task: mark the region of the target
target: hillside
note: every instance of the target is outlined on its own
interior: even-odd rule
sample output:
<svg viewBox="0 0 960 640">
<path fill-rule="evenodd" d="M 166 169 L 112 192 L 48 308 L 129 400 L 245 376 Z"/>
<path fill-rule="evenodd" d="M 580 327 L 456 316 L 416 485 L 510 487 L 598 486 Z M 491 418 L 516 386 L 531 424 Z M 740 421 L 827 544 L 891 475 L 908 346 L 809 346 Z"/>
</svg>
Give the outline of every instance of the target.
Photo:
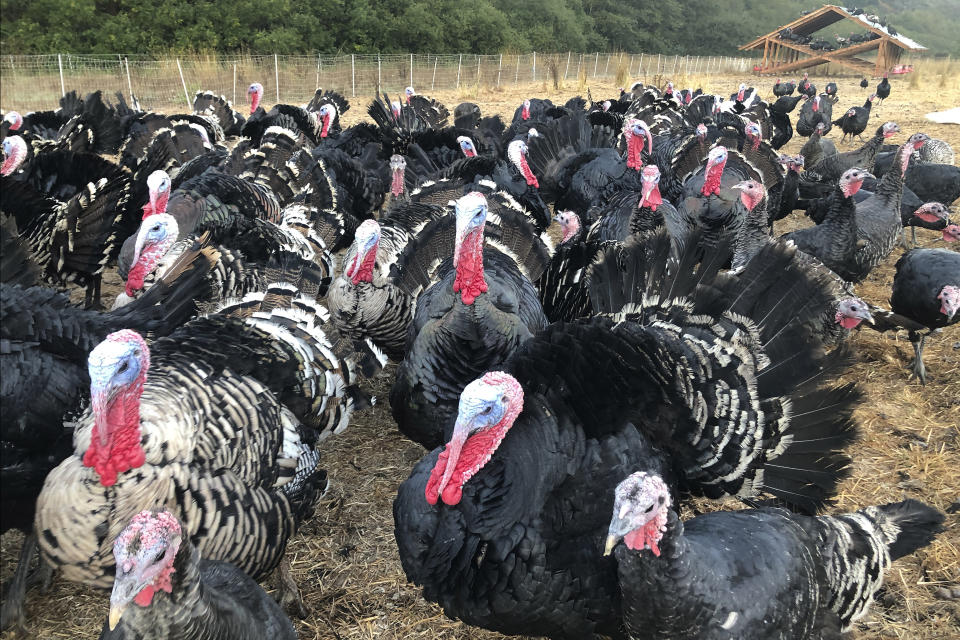
<svg viewBox="0 0 960 640">
<path fill-rule="evenodd" d="M 694 54 L 734 54 L 737 46 L 798 17 L 800 11 L 820 6 L 809 0 L 524 0 L 241 0 L 167 0 L 159 4 L 142 0 L 0 0 L 0 48 L 3 54 L 38 53 L 163 53 L 171 51 L 246 51 L 268 53 L 470 52 L 481 53 L 544 51 L 623 51 Z M 858 6 L 885 17 L 903 33 L 929 47 L 932 53 L 960 55 L 960 19 L 957 15 L 957 0 L 863 0 Z"/>
</svg>

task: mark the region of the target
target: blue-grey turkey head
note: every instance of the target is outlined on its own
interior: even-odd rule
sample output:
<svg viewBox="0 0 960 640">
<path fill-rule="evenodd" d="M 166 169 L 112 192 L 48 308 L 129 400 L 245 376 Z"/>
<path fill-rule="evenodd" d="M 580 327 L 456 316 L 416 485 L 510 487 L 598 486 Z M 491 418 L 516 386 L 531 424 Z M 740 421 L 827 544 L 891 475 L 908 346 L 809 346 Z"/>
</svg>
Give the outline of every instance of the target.
<svg viewBox="0 0 960 640">
<path fill-rule="evenodd" d="M 472 192 L 458 199 L 455 204 L 456 230 L 456 241 L 453 262 L 456 272 L 453 288 L 454 292 L 460 293 L 463 304 L 471 305 L 478 295 L 487 291 L 487 284 L 484 278 L 483 259 L 484 229 L 488 208 L 486 198 L 480 192 Z"/>
<path fill-rule="evenodd" d="M 0 167 L 0 175 L 5 177 L 14 173 L 24 161 L 28 155 L 26 143 L 21 136 L 9 136 L 2 141 L 3 161 Z"/>
<path fill-rule="evenodd" d="M 262 84 L 255 82 L 250 85 L 247 91 L 248 98 L 250 99 L 250 114 L 252 115 L 257 109 L 262 99 L 264 92 L 264 88 Z"/>
<path fill-rule="evenodd" d="M 333 104 L 328 103 L 321 106 L 318 112 L 318 117 L 321 123 L 320 138 L 327 138 L 331 129 L 338 117 L 337 111 Z"/>
<path fill-rule="evenodd" d="M 149 175 L 147 179 L 147 183 L 149 198 L 148 202 L 143 205 L 143 218 L 156 214 L 165 213 L 171 190 L 171 178 L 164 170 L 156 170 Z"/>
<path fill-rule="evenodd" d="M 371 219 L 363 222 L 356 230 L 354 244 L 355 250 L 354 254 L 345 268 L 344 274 L 355 285 L 361 282 L 373 282 L 374 272 L 381 234 L 380 226 L 377 221 Z"/>
<path fill-rule="evenodd" d="M 83 465 L 94 468 L 103 486 L 111 486 L 116 483 L 118 474 L 144 465 L 145 453 L 140 441 L 140 400 L 150 363 L 149 349 L 141 335 L 131 330 L 122 330 L 110 334 L 88 355 L 88 371 L 91 382 L 91 408 L 95 420 L 89 446 L 83 457 Z"/>
<path fill-rule="evenodd" d="M 141 607 L 149 607 L 157 591 L 172 592 L 172 575 L 174 571 L 174 560 L 182 542 L 181 525 L 174 515 L 165 510 L 156 513 L 145 509 L 135 516 L 115 541 L 114 552 L 116 563 L 116 575 L 110 600 L 109 626 L 112 631 L 119 622 L 124 612 L 131 603 Z"/>
<path fill-rule="evenodd" d="M 860 298 L 853 297 L 841 300 L 837 306 L 837 311 L 835 314 L 835 322 L 845 329 L 852 329 L 858 326 L 861 322 L 865 321 L 871 324 L 875 323 L 874 319 L 867 304 Z"/>
<path fill-rule="evenodd" d="M 644 121 L 637 119 L 629 119 L 624 123 L 623 130 L 623 134 L 626 140 L 627 148 L 627 167 L 637 171 L 641 170 L 643 163 L 642 155 L 644 146 L 646 142 L 648 154 L 652 153 L 652 137 L 649 128 Z"/>
<path fill-rule="evenodd" d="M 144 287 L 144 282 L 147 275 L 153 272 L 159 262 L 177 241 L 179 232 L 179 228 L 176 220 L 171 214 L 161 213 L 147 216 L 142 222 L 137 234 L 133 252 L 132 266 L 128 272 L 124 294 L 132 299 Z"/>
<path fill-rule="evenodd" d="M 522 140 L 514 140 L 508 145 L 507 154 L 509 160 L 524 178 L 528 186 L 539 188 L 539 182 L 529 165 L 527 159 L 528 148 L 526 143 Z"/>
<path fill-rule="evenodd" d="M 463 487 L 490 459 L 523 409 L 524 393 L 520 383 L 512 376 L 500 371 L 488 373 L 467 385 L 461 394 L 458 413 L 452 436 L 441 453 L 426 485 L 425 498 L 431 506 L 441 500 L 448 505 L 455 505 L 460 502 Z"/>
<path fill-rule="evenodd" d="M 472 140 L 467 136 L 458 136 L 456 140 L 465 157 L 469 158 L 477 156 L 476 148 Z"/>
</svg>

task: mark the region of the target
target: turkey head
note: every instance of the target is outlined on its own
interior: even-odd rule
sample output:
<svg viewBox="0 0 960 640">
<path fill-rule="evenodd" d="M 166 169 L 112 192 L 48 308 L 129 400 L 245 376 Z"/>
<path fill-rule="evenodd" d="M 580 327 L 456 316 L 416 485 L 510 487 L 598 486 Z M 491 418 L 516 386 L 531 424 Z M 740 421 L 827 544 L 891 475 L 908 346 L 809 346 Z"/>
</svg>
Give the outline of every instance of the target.
<svg viewBox="0 0 960 640">
<path fill-rule="evenodd" d="M 629 549 L 639 551 L 648 549 L 656 556 L 660 555 L 659 543 L 664 533 L 671 501 L 669 489 L 663 479 L 657 473 L 637 472 L 629 476 L 618 485 L 615 491 L 614 514 L 608 529 L 604 553 L 605 557 L 611 553 L 621 538 Z"/>
<path fill-rule="evenodd" d="M 166 510 L 156 512 L 145 510 L 135 516 L 114 543 L 114 554 L 116 561 L 116 574 L 110 601 L 109 627 L 112 631 L 120 620 L 125 609 L 132 602 L 143 607 L 149 606 L 157 590 L 172 592 L 172 575 L 175 571 L 173 563 L 182 541 L 181 526 L 176 517 Z"/>
<path fill-rule="evenodd" d="M 425 496 L 428 503 L 434 505 L 440 498 L 446 505 L 457 505 L 460 501 L 464 484 L 479 471 L 490 459 L 522 410 L 524 397 L 523 389 L 514 377 L 504 372 L 489 372 L 466 386 L 461 394 L 456 422 L 451 439 L 439 456 L 426 485 Z"/>
</svg>

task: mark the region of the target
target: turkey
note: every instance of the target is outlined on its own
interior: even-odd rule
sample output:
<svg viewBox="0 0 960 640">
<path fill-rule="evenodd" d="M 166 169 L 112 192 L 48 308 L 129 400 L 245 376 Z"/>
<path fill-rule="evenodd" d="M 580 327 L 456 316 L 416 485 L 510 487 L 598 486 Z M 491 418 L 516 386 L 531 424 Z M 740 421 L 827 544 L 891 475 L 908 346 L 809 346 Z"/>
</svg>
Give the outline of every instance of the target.
<svg viewBox="0 0 960 640">
<path fill-rule="evenodd" d="M 806 101 L 801 107 L 796 123 L 795 128 L 798 135 L 806 137 L 811 135 L 821 122 L 824 126 L 823 135 L 827 135 L 832 127 L 832 104 L 827 100 L 819 96 L 815 96 L 810 100 Z"/>
<path fill-rule="evenodd" d="M 873 176 L 861 168 L 852 168 L 843 173 L 830 200 L 830 204 L 822 224 L 784 234 L 781 239 L 790 241 L 805 253 L 818 259 L 827 267 L 846 280 L 852 280 L 851 264 L 860 244 L 858 240 L 857 207 L 853 197 L 861 187 L 865 179 Z"/>
<path fill-rule="evenodd" d="M 835 104 L 838 100 L 838 85 L 834 82 L 830 82 L 825 85 L 825 94 L 828 100 Z"/>
<path fill-rule="evenodd" d="M 204 277 L 217 257 L 207 251 L 200 251 L 183 258 L 169 276 L 160 281 L 150 293 L 122 310 L 104 313 L 71 307 L 67 295 L 39 286 L 24 287 L 6 282 L 0 284 L 0 337 L 4 345 L 0 359 L 3 381 L 0 391 L 0 429 L 2 433 L 2 455 L 0 459 L 0 476 L 4 489 L 2 493 L 3 531 L 16 527 L 28 534 L 23 546 L 18 570 L 3 603 L 3 628 L 23 621 L 22 608 L 25 591 L 25 572 L 36 547 L 36 537 L 32 533 L 35 505 L 47 474 L 72 452 L 71 429 L 64 426 L 64 420 L 72 421 L 87 401 L 89 378 L 85 364 L 87 352 L 114 330 L 133 328 L 153 337 L 170 333 L 195 313 L 194 299 L 205 296 Z M 3 248 L 5 261 L 11 254 L 11 247 L 5 239 Z"/>
<path fill-rule="evenodd" d="M 960 317 L 960 253 L 946 249 L 911 249 L 897 261 L 891 296 L 891 314 L 874 313 L 878 320 L 876 328 L 881 331 L 906 327 L 915 352 L 915 357 L 911 367 L 913 373 L 924 385 L 926 381 L 926 371 L 922 358 L 926 339 L 944 327 L 956 324 Z"/>
<path fill-rule="evenodd" d="M 174 514 L 165 509 L 157 511 L 145 510 L 134 516 L 115 541 L 113 549 L 117 570 L 111 594 L 109 618 L 100 635 L 100 640 L 278 640 L 297 640 L 297 635 L 291 622 L 277 603 L 253 580 L 231 563 L 203 558 Z"/>
<path fill-rule="evenodd" d="M 449 111 L 443 104 L 434 99 L 417 94 L 412 86 L 408 86 L 404 91 L 406 105 L 414 110 L 418 116 L 434 128 L 441 128 L 446 126 L 449 116 Z"/>
<path fill-rule="evenodd" d="M 89 308 L 100 307 L 100 287 L 104 267 L 116 253 L 118 244 L 117 231 L 123 214 L 122 207 L 129 188 L 128 178 L 118 170 L 105 177 L 86 176 L 80 164 L 78 181 L 61 180 L 63 173 L 46 173 L 56 195 L 73 193 L 61 201 L 41 196 L 30 185 L 10 177 L 6 164 L 17 157 L 16 153 L 8 155 L 4 163 L 2 187 L 0 191 L 0 210 L 15 218 L 19 234 L 27 241 L 47 281 L 57 284 L 71 281 L 85 289 L 85 305 Z M 74 154 L 68 151 L 56 151 L 42 155 L 43 162 L 49 159 L 56 165 L 90 154 Z M 3 139 L 3 146 L 17 148 L 24 142 L 17 135 Z"/>
<path fill-rule="evenodd" d="M 639 173 L 642 167 L 644 146 L 648 155 L 652 150 L 652 138 L 648 127 L 640 120 L 627 120 L 622 131 L 627 141 L 626 162 L 614 147 L 613 132 L 606 128 L 592 127 L 583 115 L 563 117 L 529 143 L 528 159 L 539 184 L 544 201 L 555 204 L 557 208 L 575 211 L 583 220 L 592 221 L 591 208 L 599 206 L 620 190 L 629 189 L 639 192 Z"/>
<path fill-rule="evenodd" d="M 863 77 L 860 82 L 859 85 L 862 89 L 865 89 L 869 87 L 869 83 L 866 77 Z"/>
<path fill-rule="evenodd" d="M 864 144 L 860 149 L 834 155 L 827 155 L 814 165 L 808 167 L 807 172 L 801 176 L 800 189 L 800 198 L 811 199 L 826 194 L 824 186 L 833 184 L 847 170 L 854 167 L 872 167 L 877 154 L 885 140 L 897 134 L 900 130 L 897 124 L 893 122 L 888 122 L 878 127 L 873 137 Z"/>
<path fill-rule="evenodd" d="M 832 123 L 840 128 L 843 133 L 842 142 L 846 140 L 847 136 L 856 137 L 861 137 L 861 135 L 868 125 L 872 105 L 872 101 L 876 98 L 876 94 L 871 94 L 866 100 L 862 107 L 852 107 L 840 118 Z"/>
<path fill-rule="evenodd" d="M 271 127 L 281 123 L 287 127 L 292 120 L 297 134 L 314 146 L 319 143 L 326 121 L 322 121 L 318 113 L 299 107 L 287 104 L 276 104 L 268 113 L 260 105 L 264 92 L 264 87 L 259 83 L 252 83 L 247 92 L 251 100 L 250 115 L 242 127 L 241 132 L 244 137 L 249 138 L 253 146 L 259 146 L 263 134 Z"/>
<path fill-rule="evenodd" d="M 734 494 L 749 496 L 762 489 L 812 508 L 831 490 L 843 461 L 836 451 L 851 437 L 849 388 L 824 392 L 799 384 L 820 367 L 817 347 L 805 341 L 803 319 L 815 311 L 820 288 L 795 268 L 792 249 L 769 244 L 739 279 L 718 276 L 717 269 L 729 256 L 709 255 L 697 275 L 692 275 L 698 241 L 686 238 L 686 250 L 667 266 L 672 240 L 662 231 L 651 238 L 631 240 L 595 265 L 592 291 L 597 308 L 623 311 L 571 323 L 557 323 L 523 344 L 497 371 L 487 373 L 464 388 L 451 438 L 444 449 L 435 450 L 418 463 L 394 501 L 395 532 L 404 571 L 449 616 L 502 633 L 568 638 L 620 637 L 620 595 L 614 562 L 601 556 L 616 484 L 628 473 L 640 469 L 670 474 L 688 490 L 716 497 Z M 733 397 L 739 398 L 734 415 L 725 414 Z M 827 407 L 831 410 L 808 413 L 804 407 Z M 780 411 L 792 402 L 791 418 Z"/>
<path fill-rule="evenodd" d="M 773 92 L 775 96 L 779 97 L 792 95 L 796 88 L 796 84 L 792 82 L 784 82 L 779 77 L 773 88 Z"/>
<path fill-rule="evenodd" d="M 407 356 L 399 366 L 390 397 L 394 417 L 400 429 L 406 436 L 428 448 L 434 448 L 447 440 L 453 426 L 457 400 L 465 385 L 481 373 L 499 365 L 521 344 L 547 324 L 534 286 L 513 257 L 485 245 L 485 226 L 488 213 L 487 201 L 482 194 L 474 192 L 460 198 L 455 205 L 455 243 L 452 257 L 443 261 L 436 272 L 435 283 L 418 296 L 414 318 L 409 330 Z M 411 243 L 406 250 L 416 254 L 417 244 Z M 532 229 L 527 229 L 532 241 L 539 240 Z M 430 240 L 425 229 L 421 239 Z"/>
<path fill-rule="evenodd" d="M 912 152 L 919 149 L 929 137 L 923 133 L 914 133 L 898 151 L 899 162 L 895 162 L 893 168 L 878 182 L 874 194 L 856 205 L 857 250 L 852 260 L 848 261 L 836 272 L 850 282 L 860 282 L 869 274 L 872 269 L 883 262 L 889 255 L 899 240 L 902 232 L 901 213 L 901 202 L 903 195 L 903 178 Z"/>
<path fill-rule="evenodd" d="M 952 204 L 960 198 L 960 167 L 944 164 L 930 164 L 912 161 L 909 166 L 904 177 L 905 184 L 922 202 L 934 201 Z"/>
<path fill-rule="evenodd" d="M 326 323 L 327 311 L 298 291 L 296 273 L 281 273 L 279 282 L 211 314 L 192 321 L 148 347 L 139 333 L 127 329 L 112 333 L 89 354 L 92 407 L 79 418 L 74 437 L 74 453 L 49 474 L 37 503 L 35 526 L 43 558 L 68 579 L 102 587 L 111 585 L 115 567 L 110 545 L 134 515 L 145 508 L 167 507 L 180 519 L 186 533 L 206 558 L 230 562 L 255 579 L 267 574 L 280 564 L 286 545 L 327 487 L 326 472 L 318 467 L 317 442 L 345 428 L 355 407 L 362 406 L 365 397 L 354 385 L 353 346 L 340 344 Z"/>
<path fill-rule="evenodd" d="M 624 624 L 631 638 L 722 640 L 839 640 L 855 621 L 863 617 L 883 583 L 883 575 L 892 562 L 930 544 L 943 527 L 944 514 L 914 499 L 867 508 L 835 516 L 808 517 L 773 508 L 712 512 L 681 522 L 666 481 L 657 474 L 638 470 L 618 484 L 604 554 L 614 552 L 622 595 Z"/>
<path fill-rule="evenodd" d="M 379 222 L 367 219 L 357 229 L 354 242 L 345 256 L 343 274 L 333 282 L 327 302 L 333 323 L 345 334 L 358 339 L 367 337 L 392 360 L 399 363 L 405 354 L 408 329 L 413 318 L 413 301 L 409 295 L 395 284 L 391 269 L 411 238 L 427 223 L 444 215 L 444 211 L 439 207 L 416 203 L 406 203 L 393 207 Z"/>
<path fill-rule="evenodd" d="M 888 80 L 888 74 L 885 72 L 881 81 L 876 88 L 876 94 L 879 99 L 881 103 L 890 95 L 891 86 Z"/>
<path fill-rule="evenodd" d="M 586 273 L 593 260 L 603 245 L 595 240 L 587 240 L 588 231 L 582 227 L 579 217 L 573 211 L 559 211 L 554 219 L 560 224 L 562 236 L 546 268 L 536 283 L 545 316 L 552 322 L 564 320 L 571 320 L 587 315 L 590 307 L 586 283 Z M 633 214 L 637 207 L 630 194 L 626 193 L 615 196 L 614 201 L 622 200 L 622 209 L 628 218 Z"/>
<path fill-rule="evenodd" d="M 808 75 L 809 74 L 805 73 L 803 79 L 798 82 L 798 87 L 801 94 L 805 95 L 809 98 L 814 98 L 817 94 L 816 86 L 809 82 Z"/>
<path fill-rule="evenodd" d="M 902 246 L 908 248 L 906 237 L 906 227 L 911 228 L 913 246 L 917 245 L 916 232 L 916 227 L 940 231 L 944 231 L 950 222 L 950 211 L 943 204 L 936 202 L 929 202 L 923 204 L 911 212 L 905 215 L 901 208 L 901 221 L 903 228 Z"/>
<path fill-rule="evenodd" d="M 664 219 L 675 220 L 679 215 L 672 205 L 662 199 L 659 188 L 661 174 L 657 165 L 646 165 L 641 172 L 641 187 L 639 192 L 624 191 L 614 197 L 598 211 L 598 220 L 590 227 L 587 237 L 587 241 L 612 242 L 625 240 L 629 235 L 651 231 L 664 224 Z"/>
<path fill-rule="evenodd" d="M 731 269 L 735 272 L 741 271 L 760 250 L 766 244 L 771 240 L 767 209 L 767 192 L 762 184 L 754 180 L 746 180 L 731 187 L 740 191 L 740 200 L 746 210 L 746 216 L 733 241 L 733 256 L 731 260 Z"/>
<path fill-rule="evenodd" d="M 231 102 L 221 95 L 217 95 L 210 91 L 197 91 L 193 104 L 194 114 L 212 117 L 216 119 L 225 136 L 239 136 L 245 120 L 243 116 L 232 108 Z"/>
<path fill-rule="evenodd" d="M 945 242 L 953 242 L 960 241 L 960 225 L 956 224 L 948 224 L 942 231 L 942 240 Z"/>
<path fill-rule="evenodd" d="M 682 192 L 676 203 L 677 221 L 665 220 L 674 237 L 681 237 L 692 230 L 699 229 L 703 231 L 701 241 L 707 246 L 717 246 L 726 238 L 733 238 L 742 224 L 745 214 L 738 192 L 732 186 L 749 179 L 763 184 L 762 175 L 736 151 L 729 151 L 722 145 L 711 148 L 704 166 L 689 173 L 683 182 Z M 690 164 L 688 159 L 686 164 L 677 165 L 681 170 Z"/>
<path fill-rule="evenodd" d="M 799 198 L 799 191 L 800 175 L 805 165 L 805 160 L 802 155 L 790 156 L 783 155 L 780 162 L 787 168 L 780 195 L 778 208 L 768 210 L 769 223 L 772 227 L 773 222 L 784 218 L 791 214 L 797 207 Z"/>
</svg>

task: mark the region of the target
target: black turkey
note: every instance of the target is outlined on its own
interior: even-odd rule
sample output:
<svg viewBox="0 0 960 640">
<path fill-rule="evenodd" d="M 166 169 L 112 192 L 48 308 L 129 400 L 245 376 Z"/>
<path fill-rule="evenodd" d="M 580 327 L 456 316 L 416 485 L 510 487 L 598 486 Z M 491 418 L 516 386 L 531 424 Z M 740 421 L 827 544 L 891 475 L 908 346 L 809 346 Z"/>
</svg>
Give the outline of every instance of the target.
<svg viewBox="0 0 960 640">
<path fill-rule="evenodd" d="M 843 133 L 841 143 L 845 141 L 848 135 L 852 137 L 861 137 L 861 135 L 868 125 L 873 100 L 877 94 L 871 94 L 866 100 L 862 107 L 852 107 L 840 118 L 832 123 L 840 128 Z"/>
<path fill-rule="evenodd" d="M 614 549 L 623 601 L 623 621 L 631 638 L 722 640 L 840 640 L 855 620 L 865 616 L 891 562 L 931 543 L 943 528 L 944 514 L 915 500 L 870 507 L 835 516 L 808 517 L 773 508 L 712 512 L 681 522 L 665 480 L 655 473 L 637 471 L 618 484 L 606 541 L 606 555 Z"/>
<path fill-rule="evenodd" d="M 278 604 L 253 580 L 232 564 L 203 558 L 175 516 L 167 510 L 154 511 L 146 510 L 134 516 L 115 541 L 113 549 L 117 570 L 110 599 L 110 613 L 99 640 L 296 640 L 297 636 L 292 624 Z"/>
<path fill-rule="evenodd" d="M 453 427 L 457 401 L 464 386 L 481 373 L 499 365 L 520 345 L 547 324 L 535 288 L 513 257 L 486 246 L 484 230 L 488 212 L 486 199 L 479 193 L 471 193 L 459 199 L 455 206 L 455 242 L 452 256 L 441 263 L 436 273 L 436 282 L 417 297 L 415 314 L 409 332 L 406 357 L 400 365 L 389 397 L 394 417 L 400 429 L 406 436 L 428 448 L 434 448 L 447 440 Z M 416 251 L 416 244 L 411 244 L 407 251 Z M 426 229 L 421 236 L 430 238 Z"/>
</svg>

